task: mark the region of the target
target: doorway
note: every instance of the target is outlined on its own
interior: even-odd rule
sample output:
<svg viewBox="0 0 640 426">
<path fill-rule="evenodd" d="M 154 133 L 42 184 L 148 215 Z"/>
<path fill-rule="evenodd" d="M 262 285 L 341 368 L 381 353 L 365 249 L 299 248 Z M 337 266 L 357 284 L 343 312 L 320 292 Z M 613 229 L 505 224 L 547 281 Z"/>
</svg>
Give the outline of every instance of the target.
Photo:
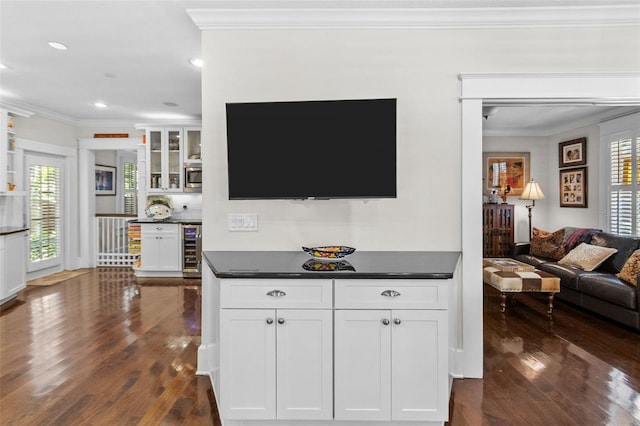
<svg viewBox="0 0 640 426">
<path fill-rule="evenodd" d="M 519 73 L 515 74 L 463 74 L 459 76 L 461 81 L 462 167 L 461 209 L 462 213 L 462 291 L 459 309 L 461 313 L 461 344 L 460 359 L 454 360 L 460 367 L 462 377 L 481 378 L 483 374 L 482 274 L 482 239 L 481 214 L 483 193 L 481 180 L 482 172 L 482 112 L 483 102 L 495 105 L 505 104 L 540 103 L 546 104 L 571 102 L 575 104 L 640 105 L 640 81 L 638 73 L 542 74 Z"/>
<path fill-rule="evenodd" d="M 31 154 L 27 154 L 25 158 L 25 171 L 27 175 L 25 179 L 28 183 L 28 193 L 27 206 L 28 226 L 30 230 L 27 271 L 36 275 L 43 275 L 63 270 L 64 235 L 62 214 L 64 209 L 62 185 L 64 169 L 64 160 L 59 157 Z"/>
</svg>

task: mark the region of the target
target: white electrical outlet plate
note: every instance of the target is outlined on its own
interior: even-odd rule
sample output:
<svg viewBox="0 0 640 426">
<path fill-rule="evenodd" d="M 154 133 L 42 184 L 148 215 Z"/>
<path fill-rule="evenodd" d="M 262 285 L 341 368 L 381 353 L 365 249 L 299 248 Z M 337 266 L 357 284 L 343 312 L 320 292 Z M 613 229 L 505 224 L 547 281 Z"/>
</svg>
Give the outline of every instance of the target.
<svg viewBox="0 0 640 426">
<path fill-rule="evenodd" d="M 258 227 L 257 214 L 228 214 L 228 231 L 257 231 Z"/>
</svg>

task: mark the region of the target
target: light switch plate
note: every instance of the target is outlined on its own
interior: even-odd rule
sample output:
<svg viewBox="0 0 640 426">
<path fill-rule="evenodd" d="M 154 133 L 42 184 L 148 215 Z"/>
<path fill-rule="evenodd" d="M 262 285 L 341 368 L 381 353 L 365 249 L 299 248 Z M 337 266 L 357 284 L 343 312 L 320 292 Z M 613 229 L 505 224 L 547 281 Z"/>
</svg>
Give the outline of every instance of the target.
<svg viewBox="0 0 640 426">
<path fill-rule="evenodd" d="M 257 231 L 258 227 L 257 214 L 228 214 L 228 231 Z"/>
</svg>

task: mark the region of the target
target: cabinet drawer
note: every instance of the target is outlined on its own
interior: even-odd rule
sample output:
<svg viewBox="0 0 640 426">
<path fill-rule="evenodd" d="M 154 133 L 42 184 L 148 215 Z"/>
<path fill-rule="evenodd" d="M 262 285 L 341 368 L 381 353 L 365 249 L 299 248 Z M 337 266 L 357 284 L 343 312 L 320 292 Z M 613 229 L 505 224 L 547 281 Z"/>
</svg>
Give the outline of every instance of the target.
<svg viewBox="0 0 640 426">
<path fill-rule="evenodd" d="M 141 224 L 141 232 L 144 236 L 144 234 L 179 234 L 179 224 L 159 223 L 152 224 Z"/>
<path fill-rule="evenodd" d="M 321 279 L 306 280 L 288 279 L 284 280 L 272 279 L 224 279 L 220 281 L 221 301 L 221 308 L 328 308 L 332 308 L 332 281 Z"/>
<path fill-rule="evenodd" d="M 450 280 L 346 280 L 335 280 L 335 308 L 342 309 L 447 309 L 448 304 L 447 297 Z"/>
</svg>

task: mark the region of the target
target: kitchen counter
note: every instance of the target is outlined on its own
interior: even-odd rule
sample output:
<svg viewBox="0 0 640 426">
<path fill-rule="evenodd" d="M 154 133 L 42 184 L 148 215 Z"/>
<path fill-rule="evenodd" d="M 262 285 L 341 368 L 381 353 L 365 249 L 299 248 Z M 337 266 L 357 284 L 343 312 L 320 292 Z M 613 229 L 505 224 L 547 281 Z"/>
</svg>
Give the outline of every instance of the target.
<svg viewBox="0 0 640 426">
<path fill-rule="evenodd" d="M 377 251 L 357 251 L 338 262 L 317 261 L 303 251 L 204 251 L 203 257 L 217 278 L 223 278 L 362 278 L 435 279 L 452 279 L 460 254 L 459 252 L 439 251 L 422 252 L 412 251 L 403 252 Z M 315 270 L 316 267 L 325 270 Z"/>
<path fill-rule="evenodd" d="M 138 219 L 133 219 L 128 222 L 133 223 L 138 223 L 142 224 L 149 223 L 167 223 L 188 224 L 202 224 L 202 220 L 200 219 L 173 218 L 168 219 L 159 221 L 149 218 L 136 218 Z"/>
<path fill-rule="evenodd" d="M 0 227 L 0 236 L 8 235 L 29 230 L 29 228 L 24 227 L 6 226 L 2 226 L 4 227 Z"/>
<path fill-rule="evenodd" d="M 450 336 L 457 324 L 449 324 L 456 308 L 454 294 L 459 285 L 458 265 L 461 254 L 455 251 L 358 251 L 337 262 L 318 262 L 302 250 L 296 251 L 203 251 L 201 344 L 198 350 L 198 372 L 211 378 L 221 419 L 225 426 L 290 426 L 296 424 L 323 426 L 396 426 L 407 425 L 442 426 L 448 417 Z"/>
</svg>

